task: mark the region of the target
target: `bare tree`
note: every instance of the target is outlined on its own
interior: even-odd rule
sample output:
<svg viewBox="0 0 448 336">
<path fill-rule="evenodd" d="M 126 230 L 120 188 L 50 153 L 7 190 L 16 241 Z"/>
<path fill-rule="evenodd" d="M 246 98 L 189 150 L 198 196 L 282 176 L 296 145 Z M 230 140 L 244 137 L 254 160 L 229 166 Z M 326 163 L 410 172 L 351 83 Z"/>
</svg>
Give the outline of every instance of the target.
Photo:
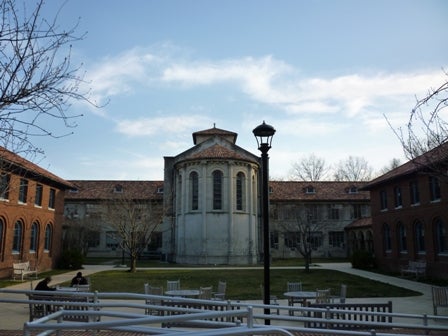
<svg viewBox="0 0 448 336">
<path fill-rule="evenodd" d="M 305 156 L 299 159 L 297 162 L 293 163 L 291 172 L 289 177 L 293 180 L 310 181 L 318 181 L 326 178 L 329 168 L 326 163 L 325 159 L 318 157 L 313 153 L 308 156 Z"/>
<path fill-rule="evenodd" d="M 364 158 L 360 157 L 349 156 L 346 160 L 340 161 L 336 166 L 334 174 L 334 179 L 337 181 L 367 181 L 371 180 L 373 169 Z"/>
<path fill-rule="evenodd" d="M 89 92 L 82 92 L 80 88 L 83 81 L 83 74 L 80 74 L 80 66 L 74 66 L 71 62 L 71 53 L 72 43 L 81 40 L 85 35 L 77 36 L 75 33 L 78 23 L 67 30 L 62 30 L 57 21 L 58 17 L 47 19 L 41 16 L 44 0 L 38 0 L 36 5 L 24 0 L 21 7 L 16 0 L 0 0 L 0 137 L 3 146 L 14 152 L 20 152 L 35 155 L 44 151 L 34 145 L 32 138 L 38 136 L 62 137 L 72 133 L 56 131 L 50 128 L 50 120 L 59 120 L 63 126 L 70 128 L 76 127 L 75 119 L 81 115 L 70 114 L 68 110 L 73 101 L 80 100 L 90 102 L 88 98 Z"/>
<path fill-rule="evenodd" d="M 390 162 L 379 171 L 379 174 L 385 174 L 390 171 L 400 166 L 401 164 L 400 159 L 396 158 L 394 158 L 390 160 Z"/>
<path fill-rule="evenodd" d="M 138 257 L 151 241 L 151 237 L 161 222 L 162 218 L 162 207 L 149 200 L 137 200 L 124 197 L 120 197 L 105 202 L 104 207 L 104 218 L 109 226 L 115 230 L 119 239 L 117 242 L 124 251 L 129 255 L 131 263 L 130 266 L 130 272 L 136 272 L 136 266 Z"/>
<path fill-rule="evenodd" d="M 285 236 L 285 241 L 291 241 L 294 247 L 303 258 L 305 262 L 305 271 L 309 272 L 312 259 L 312 251 L 319 246 L 323 239 L 322 234 L 328 224 L 321 218 L 321 214 L 317 213 L 317 208 L 313 206 L 301 205 L 299 206 L 295 206 L 287 212 L 293 214 L 290 220 L 284 220 L 281 225 Z"/>
<path fill-rule="evenodd" d="M 418 98 L 414 107 L 411 111 L 406 127 L 395 129 L 390 125 L 401 144 L 406 158 L 414 163 L 420 170 L 447 180 L 447 168 L 444 162 L 447 154 L 448 126 L 446 111 L 448 107 L 448 78 L 441 85 L 435 88 L 430 88 L 427 93 L 423 98 Z M 448 71 L 443 73 L 448 77 Z"/>
<path fill-rule="evenodd" d="M 448 122 L 443 118 L 446 118 L 445 112 L 448 106 L 448 79 L 436 89 L 430 88 L 426 96 L 420 99 L 418 97 L 416 104 L 411 112 L 406 128 L 393 129 L 400 141 L 406 156 L 410 161 L 447 141 L 448 137 Z M 444 73 L 448 76 L 447 72 Z"/>
<path fill-rule="evenodd" d="M 97 220 L 90 217 L 76 218 L 70 217 L 66 217 L 64 221 L 63 227 L 64 231 L 63 236 L 63 250 L 75 250 L 79 251 L 85 258 L 89 251 L 89 243 L 95 235 L 99 235 L 100 229 Z"/>
</svg>

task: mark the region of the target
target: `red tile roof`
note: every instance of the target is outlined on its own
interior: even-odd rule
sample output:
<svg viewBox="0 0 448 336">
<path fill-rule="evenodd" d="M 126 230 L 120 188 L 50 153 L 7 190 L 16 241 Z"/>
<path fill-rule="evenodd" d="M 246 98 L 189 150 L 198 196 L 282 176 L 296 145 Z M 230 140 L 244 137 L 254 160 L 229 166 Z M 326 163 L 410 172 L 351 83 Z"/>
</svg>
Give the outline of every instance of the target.
<svg viewBox="0 0 448 336">
<path fill-rule="evenodd" d="M 413 160 L 409 161 L 402 165 L 390 171 L 385 174 L 378 177 L 369 182 L 363 189 L 368 190 L 375 186 L 392 181 L 400 177 L 408 175 L 427 169 L 431 169 L 431 165 L 448 160 L 448 142 L 447 142 L 417 157 Z"/>
<path fill-rule="evenodd" d="M 195 144 L 197 143 L 197 136 L 209 135 L 210 136 L 216 135 L 224 137 L 228 137 L 229 136 L 233 139 L 233 143 L 236 143 L 237 133 L 213 127 L 213 128 L 192 133 L 194 145 Z"/>
<path fill-rule="evenodd" d="M 71 180 L 70 182 L 77 188 L 74 190 L 69 190 L 65 192 L 65 199 L 68 200 L 72 199 L 99 200 L 119 198 L 137 199 L 144 200 L 163 200 L 163 181 L 145 181 L 101 180 Z M 121 188 L 122 192 L 116 192 Z"/>
<path fill-rule="evenodd" d="M 351 201 L 355 200 L 362 201 L 366 201 L 370 200 L 370 193 L 367 191 L 359 191 L 360 188 L 364 186 L 367 182 L 344 182 L 322 181 L 308 182 L 310 181 L 270 181 L 269 186 L 272 192 L 270 192 L 270 199 L 274 201 Z M 308 187 L 312 187 L 309 189 L 314 189 L 315 193 L 306 193 Z M 358 192 L 349 192 L 352 187 L 358 189 Z"/>
<path fill-rule="evenodd" d="M 363 228 L 367 228 L 372 226 L 372 218 L 370 217 L 366 217 L 364 218 L 360 218 L 355 220 L 351 223 L 344 228 L 346 229 Z"/>
<path fill-rule="evenodd" d="M 247 160 L 254 161 L 252 156 L 246 156 L 241 152 L 236 151 L 225 147 L 219 144 L 215 144 L 205 149 L 188 156 L 188 159 L 228 159 Z"/>
<path fill-rule="evenodd" d="M 45 180 L 49 184 L 57 184 L 60 188 L 64 189 L 73 187 L 71 183 L 42 168 L 35 164 L 12 152 L 0 146 L 0 160 L 2 160 L 2 166 L 4 171 L 17 172 L 24 177 L 39 181 Z"/>
</svg>

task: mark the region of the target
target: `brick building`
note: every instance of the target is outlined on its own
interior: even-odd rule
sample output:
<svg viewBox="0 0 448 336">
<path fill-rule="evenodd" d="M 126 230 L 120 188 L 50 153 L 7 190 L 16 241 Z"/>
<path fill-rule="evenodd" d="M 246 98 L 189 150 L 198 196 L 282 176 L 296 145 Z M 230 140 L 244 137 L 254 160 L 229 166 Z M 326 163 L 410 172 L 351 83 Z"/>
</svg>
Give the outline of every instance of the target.
<svg viewBox="0 0 448 336">
<path fill-rule="evenodd" d="M 373 180 L 365 186 L 365 190 L 369 190 L 371 194 L 372 224 L 374 241 L 375 258 L 379 267 L 387 271 L 398 272 L 402 266 L 407 264 L 409 260 L 423 260 L 427 262 L 427 275 L 448 279 L 448 193 L 446 155 L 448 144 L 445 144 Z"/>
<path fill-rule="evenodd" d="M 48 171 L 5 149 L 0 147 L 0 271 L 0 278 L 11 276 L 13 263 L 29 261 L 31 265 L 41 271 L 53 268 L 58 261 L 61 251 L 61 242 L 64 196 L 64 190 L 73 187 L 70 183 L 56 176 Z"/>
</svg>

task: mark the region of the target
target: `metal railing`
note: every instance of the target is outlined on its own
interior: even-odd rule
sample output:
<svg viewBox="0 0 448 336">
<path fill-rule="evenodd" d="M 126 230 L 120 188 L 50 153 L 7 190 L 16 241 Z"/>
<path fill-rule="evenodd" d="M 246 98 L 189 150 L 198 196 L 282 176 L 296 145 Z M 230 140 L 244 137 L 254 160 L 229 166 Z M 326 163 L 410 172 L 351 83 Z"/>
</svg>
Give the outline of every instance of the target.
<svg viewBox="0 0 448 336">
<path fill-rule="evenodd" d="M 24 324 L 24 335 L 28 336 L 33 332 L 39 331 L 39 336 L 55 334 L 59 335 L 64 330 L 115 330 L 133 332 L 145 332 L 155 334 L 172 334 L 187 330 L 195 334 L 222 335 L 280 334 L 287 335 L 294 333 L 371 336 L 375 335 L 379 336 L 394 335 L 394 329 L 419 330 L 423 334 L 431 330 L 448 331 L 448 316 L 370 312 L 356 312 L 360 314 L 383 317 L 389 322 L 385 324 L 376 322 L 333 319 L 331 313 L 340 314 L 352 312 L 339 309 L 334 311 L 327 308 L 313 308 L 296 306 L 270 305 L 233 301 L 202 300 L 131 293 L 113 293 L 93 292 L 87 293 L 59 292 L 40 292 L 47 293 L 89 297 L 89 302 L 70 302 L 70 307 L 88 307 L 88 310 L 61 310 L 30 322 Z M 36 293 L 36 291 L 0 289 L 0 303 L 34 304 L 36 300 L 27 300 L 27 295 Z M 304 328 L 304 323 L 316 321 L 334 323 L 349 323 L 358 325 L 367 331 Z M 64 322 L 64 316 L 73 316 L 78 315 L 89 316 L 89 322 Z M 322 312 L 322 318 L 309 317 L 309 312 Z M 145 303 L 152 299 L 161 300 L 162 304 L 158 305 Z M 148 307 L 153 312 L 160 312 L 160 315 L 144 315 Z M 279 314 L 264 314 L 265 307 L 275 312 Z M 271 320 L 271 326 L 264 325 L 265 319 Z M 37 301 L 43 305 L 47 301 Z M 385 333 L 384 326 L 388 328 Z"/>
</svg>

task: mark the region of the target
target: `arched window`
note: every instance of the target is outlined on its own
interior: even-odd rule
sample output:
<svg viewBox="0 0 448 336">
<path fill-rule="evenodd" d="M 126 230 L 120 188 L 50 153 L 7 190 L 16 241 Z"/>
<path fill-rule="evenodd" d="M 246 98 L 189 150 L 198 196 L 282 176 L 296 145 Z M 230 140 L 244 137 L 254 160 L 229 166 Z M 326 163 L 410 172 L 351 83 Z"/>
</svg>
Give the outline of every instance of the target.
<svg viewBox="0 0 448 336">
<path fill-rule="evenodd" d="M 220 170 L 216 170 L 212 173 L 213 181 L 213 210 L 222 210 L 222 206 L 223 180 L 223 174 Z"/>
<path fill-rule="evenodd" d="M 399 224 L 398 222 L 398 241 L 399 251 L 402 252 L 407 252 L 407 235 L 405 226 L 400 222 Z"/>
<path fill-rule="evenodd" d="M 392 250 L 391 239 L 391 233 L 390 226 L 386 223 L 384 223 L 383 226 L 383 239 L 384 249 L 386 252 L 390 252 Z"/>
<path fill-rule="evenodd" d="M 183 211 L 182 206 L 182 179 L 183 181 L 182 175 L 179 175 L 178 178 L 177 188 L 176 199 L 177 208 L 179 212 Z"/>
<path fill-rule="evenodd" d="M 30 252 L 35 252 L 37 251 L 38 233 L 38 223 L 34 221 L 31 227 L 30 238 Z"/>
<path fill-rule="evenodd" d="M 416 246 L 417 252 L 422 253 L 420 252 L 425 252 L 425 232 L 424 227 L 422 223 L 418 221 L 415 225 L 415 234 Z"/>
<path fill-rule="evenodd" d="M 4 218 L 0 218 L 0 261 L 3 261 L 4 257 L 4 252 L 3 254 L 4 248 L 4 235 L 5 225 L 3 219 Z"/>
<path fill-rule="evenodd" d="M 14 228 L 14 232 L 13 241 L 12 252 L 16 254 L 21 252 L 22 246 L 23 225 L 20 220 L 16 222 Z"/>
<path fill-rule="evenodd" d="M 198 173 L 196 172 L 191 172 L 190 175 L 191 196 L 191 210 L 198 210 L 199 208 L 199 188 Z"/>
<path fill-rule="evenodd" d="M 447 224 L 442 221 L 442 219 L 438 218 L 437 218 L 434 223 L 435 240 L 436 244 L 436 249 L 437 253 L 448 253 L 448 245 Z"/>
<path fill-rule="evenodd" d="M 44 249 L 45 251 L 49 251 L 51 250 L 52 242 L 52 234 L 53 236 L 52 228 L 50 224 L 47 224 L 46 228 L 45 229 L 45 236 Z"/>
<path fill-rule="evenodd" d="M 366 233 L 366 247 L 367 251 L 372 252 L 372 254 L 374 250 L 373 247 L 373 236 L 372 231 L 368 230 Z"/>
<path fill-rule="evenodd" d="M 245 206 L 245 199 L 244 197 L 245 193 L 245 177 L 244 173 L 240 172 L 239 172 L 236 177 L 236 210 L 244 210 Z"/>
</svg>

